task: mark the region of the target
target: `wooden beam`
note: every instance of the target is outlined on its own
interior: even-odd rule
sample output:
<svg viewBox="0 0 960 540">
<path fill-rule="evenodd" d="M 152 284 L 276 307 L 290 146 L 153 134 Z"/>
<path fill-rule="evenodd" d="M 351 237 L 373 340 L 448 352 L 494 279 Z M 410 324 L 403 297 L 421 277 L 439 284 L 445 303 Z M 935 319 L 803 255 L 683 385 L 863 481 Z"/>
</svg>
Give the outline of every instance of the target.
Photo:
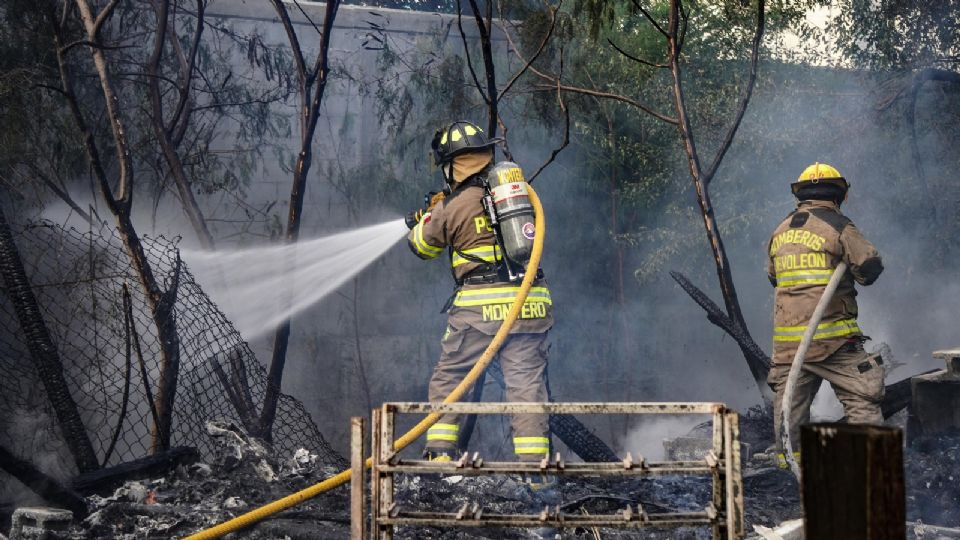
<svg viewBox="0 0 960 540">
<path fill-rule="evenodd" d="M 902 443 L 902 430 L 881 426 L 826 423 L 804 426 L 801 431 L 802 498 L 805 520 L 805 537 L 821 540 L 848 540 L 854 538 L 868 540 L 901 540 L 906 537 L 905 498 Z"/>
</svg>

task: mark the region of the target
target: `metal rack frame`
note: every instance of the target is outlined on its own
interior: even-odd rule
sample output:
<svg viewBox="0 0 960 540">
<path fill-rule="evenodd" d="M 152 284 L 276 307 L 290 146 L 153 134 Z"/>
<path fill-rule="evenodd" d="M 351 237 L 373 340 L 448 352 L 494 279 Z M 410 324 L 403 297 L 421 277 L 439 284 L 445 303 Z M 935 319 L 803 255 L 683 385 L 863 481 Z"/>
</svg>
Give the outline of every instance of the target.
<svg viewBox="0 0 960 540">
<path fill-rule="evenodd" d="M 372 444 L 370 538 L 377 540 L 392 540 L 395 526 L 486 527 L 571 527 L 642 528 L 711 527 L 714 539 L 741 539 L 745 536 L 738 414 L 720 403 L 612 403 L 387 403 L 373 412 L 371 435 Z M 703 460 L 648 462 L 642 457 L 629 454 L 619 462 L 587 463 L 566 463 L 558 452 L 552 460 L 549 455 L 539 462 L 486 462 L 477 454 L 466 453 L 457 461 L 441 463 L 418 460 L 401 459 L 394 445 L 396 439 L 395 422 L 397 414 L 428 414 L 433 412 L 467 414 L 505 414 L 528 413 L 555 414 L 695 414 L 712 416 L 712 448 Z M 562 512 L 559 506 L 547 507 L 538 514 L 501 514 L 487 511 L 477 503 L 465 504 L 456 512 L 433 512 L 405 510 L 395 502 L 394 475 L 399 474 L 442 474 L 472 476 L 534 473 L 573 476 L 709 476 L 712 481 L 712 498 L 708 506 L 701 512 L 677 512 L 648 514 L 641 505 L 631 505 L 613 514 L 582 515 Z M 364 501 L 362 467 L 357 467 L 365 455 L 362 418 L 353 418 L 352 453 L 354 471 L 351 503 L 354 540 L 367 537 Z"/>
</svg>

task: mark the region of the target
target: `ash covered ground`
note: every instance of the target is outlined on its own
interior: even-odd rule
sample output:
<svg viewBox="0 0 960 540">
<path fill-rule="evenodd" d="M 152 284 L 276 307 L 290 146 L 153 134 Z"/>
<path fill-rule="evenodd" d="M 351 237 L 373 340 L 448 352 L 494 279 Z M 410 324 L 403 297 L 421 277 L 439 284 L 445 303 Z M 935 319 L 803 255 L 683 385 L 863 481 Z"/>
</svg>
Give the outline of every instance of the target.
<svg viewBox="0 0 960 540">
<path fill-rule="evenodd" d="M 180 466 L 163 477 L 131 480 L 104 493 L 88 495 L 92 515 L 52 538 L 106 538 L 131 539 L 183 537 L 309 486 L 337 472 L 318 463 L 315 456 L 303 449 L 292 456 L 274 456 L 265 445 L 246 436 L 238 427 L 212 422 L 207 429 L 220 443 L 219 454 L 209 461 Z M 559 479 L 557 484 L 562 510 L 573 513 L 614 513 L 628 505 L 641 504 L 646 512 L 702 511 L 711 497 L 708 478 L 632 478 Z M 910 521 L 945 527 L 960 527 L 960 434 L 916 440 L 906 448 L 907 514 Z M 465 503 L 477 503 L 492 513 L 532 513 L 542 504 L 519 479 L 500 477 L 446 477 L 429 475 L 398 478 L 397 500 L 407 509 L 455 511 Z M 233 536 L 237 538 L 345 539 L 349 537 L 349 489 L 340 488 L 310 500 Z M 788 472 L 772 467 L 763 454 L 744 461 L 744 484 L 747 530 L 752 532 L 754 524 L 772 527 L 784 521 L 801 517 L 799 486 Z M 528 538 L 523 529 L 479 529 L 399 528 L 396 537 L 408 539 Z M 562 538 L 591 538 L 698 539 L 711 537 L 706 529 L 646 530 L 565 530 Z M 753 411 L 742 417 L 743 441 L 763 449 L 771 430 L 763 414 Z M 909 538 L 939 538 L 944 536 L 925 534 L 909 526 Z"/>
</svg>

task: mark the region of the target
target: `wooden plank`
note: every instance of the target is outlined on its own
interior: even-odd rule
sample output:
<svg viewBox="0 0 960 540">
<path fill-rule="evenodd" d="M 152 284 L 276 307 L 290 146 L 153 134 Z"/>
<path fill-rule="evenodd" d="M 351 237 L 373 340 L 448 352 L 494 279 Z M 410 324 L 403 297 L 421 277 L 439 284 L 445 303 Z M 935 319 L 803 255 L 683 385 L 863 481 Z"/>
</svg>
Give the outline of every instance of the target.
<svg viewBox="0 0 960 540">
<path fill-rule="evenodd" d="M 830 423 L 804 426 L 801 431 L 802 499 L 805 518 L 805 536 L 821 540 L 901 540 L 906 537 L 905 498 L 902 445 L 903 438 L 900 429 L 879 426 Z"/>
<path fill-rule="evenodd" d="M 380 540 L 381 520 L 385 515 L 381 510 L 381 501 L 380 496 L 382 487 L 380 479 L 382 474 L 379 469 L 381 449 L 381 440 L 380 436 L 382 411 L 379 409 L 372 409 L 371 442 L 371 450 L 372 462 L 370 476 L 371 498 L 370 536 L 371 540 Z"/>
</svg>

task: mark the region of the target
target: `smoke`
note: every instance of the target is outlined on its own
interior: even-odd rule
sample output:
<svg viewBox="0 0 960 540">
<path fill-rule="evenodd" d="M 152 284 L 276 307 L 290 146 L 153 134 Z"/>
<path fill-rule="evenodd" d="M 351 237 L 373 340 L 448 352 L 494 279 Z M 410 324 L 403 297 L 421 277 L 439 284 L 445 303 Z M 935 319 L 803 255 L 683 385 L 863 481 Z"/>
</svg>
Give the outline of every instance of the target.
<svg viewBox="0 0 960 540">
<path fill-rule="evenodd" d="M 223 251 L 212 253 L 184 249 L 184 261 L 264 360 L 273 347 L 265 336 L 276 323 L 295 313 L 283 389 L 306 402 L 321 428 L 333 441 L 346 441 L 347 416 L 368 413 L 367 401 L 423 400 L 446 318 L 438 312 L 453 289 L 446 260 L 422 262 L 396 243 L 402 229 L 365 238 L 371 244 L 338 264 L 323 236 L 350 226 L 359 227 L 419 206 L 421 192 L 437 188 L 425 159 L 432 131 L 407 129 L 393 140 L 405 153 L 385 154 L 385 130 L 375 115 L 379 96 L 342 81 L 329 87 L 318 135 L 317 159 L 305 194 L 303 237 L 322 237 L 295 246 L 244 249 L 233 247 L 280 236 L 289 186 L 288 162 L 258 162 L 256 177 L 239 200 L 199 195 Z M 683 154 L 674 129 L 615 111 L 615 150 L 600 148 L 604 134 L 571 131 L 573 142 L 534 183 L 546 209 L 547 229 L 543 267 L 552 293 L 557 323 L 551 332 L 550 373 L 553 398 L 558 401 L 720 401 L 743 411 L 761 399 L 738 348 L 668 277 L 667 270 L 681 270 L 719 304 L 723 303 Z M 770 232 L 796 204 L 787 186 L 812 161 L 830 162 L 849 178 L 854 187 L 843 210 L 883 254 L 886 270 L 875 285 L 860 289 L 861 327 L 877 342 L 887 342 L 906 364 L 890 375 L 895 380 L 935 366 L 929 352 L 953 345 L 960 288 L 950 270 L 946 237 L 957 228 L 957 218 L 943 212 L 942 231 L 927 226 L 932 202 L 918 179 L 909 150 L 909 132 L 896 112 L 876 110 L 878 81 L 849 70 L 779 64 L 772 60 L 761 64 L 761 77 L 742 126 L 710 189 L 749 330 L 763 349 L 770 351 L 773 291 L 765 275 L 765 246 Z M 951 136 L 929 113 L 920 117 L 927 181 L 941 197 L 938 209 L 957 199 Z M 562 139 L 562 127 L 545 128 L 505 106 L 511 152 L 529 175 Z M 660 445 L 659 438 L 681 425 L 639 424 L 585 417 L 601 435 L 624 446 Z M 153 217 L 146 201 L 135 212 L 140 231 L 194 237 L 176 203 L 166 196 Z M 346 42 L 334 59 L 360 74 L 382 75 L 376 56 Z M 445 104 L 421 95 L 409 121 L 427 125 Z M 703 157 L 708 162 L 726 120 L 717 126 L 696 126 Z M 835 417 L 826 393 L 820 393 L 814 412 Z M 635 171 L 614 162 L 631 153 L 642 154 Z M 698 98 L 695 69 L 687 72 L 692 107 Z M 449 118 L 483 118 L 483 110 L 450 112 Z M 238 33 L 250 31 L 262 22 L 234 19 Z M 244 211 L 256 215 L 256 229 L 245 229 Z M 929 96 L 919 102 L 922 110 L 937 111 Z M 614 186 L 612 170 L 628 180 Z M 282 307 L 290 290 L 294 299 L 289 309 Z M 339 249 L 351 248 L 348 235 Z"/>
<path fill-rule="evenodd" d="M 691 430 L 704 422 L 705 417 L 698 415 L 685 415 L 681 416 L 663 415 L 649 415 L 635 420 L 630 430 L 621 444 L 620 454 L 624 455 L 629 451 L 636 460 L 641 455 L 649 461 L 661 461 L 666 459 L 664 444 L 665 440 L 679 437 L 688 436 Z"/>
</svg>

